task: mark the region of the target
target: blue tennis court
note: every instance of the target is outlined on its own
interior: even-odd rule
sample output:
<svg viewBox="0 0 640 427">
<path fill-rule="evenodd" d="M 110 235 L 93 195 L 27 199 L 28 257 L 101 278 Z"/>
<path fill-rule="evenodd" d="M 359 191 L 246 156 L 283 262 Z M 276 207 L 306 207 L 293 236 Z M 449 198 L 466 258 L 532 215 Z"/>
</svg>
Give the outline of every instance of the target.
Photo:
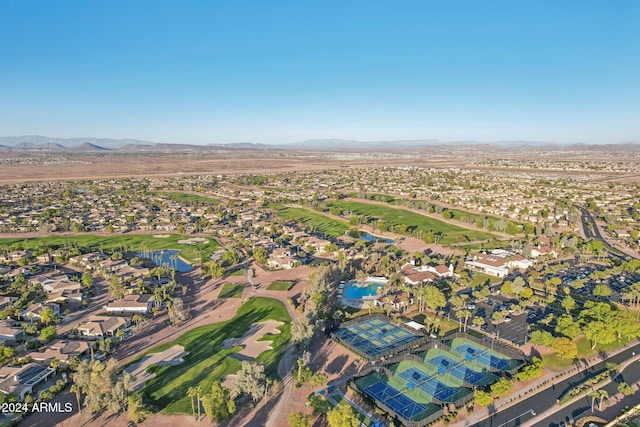
<svg viewBox="0 0 640 427">
<path fill-rule="evenodd" d="M 365 388 L 365 392 L 375 399 L 381 402 L 403 417 L 408 420 L 426 410 L 426 408 L 408 397 L 384 381 L 380 381 Z"/>
<path fill-rule="evenodd" d="M 413 388 L 418 387 L 440 401 L 444 401 L 456 393 L 455 389 L 450 387 L 436 379 L 433 375 L 430 375 L 414 367 L 412 367 L 398 374 L 399 376 L 407 381 L 407 388 Z"/>
<path fill-rule="evenodd" d="M 509 366 L 509 361 L 493 355 L 489 349 L 481 350 L 466 343 L 453 349 L 453 350 L 461 354 L 468 360 L 475 360 L 486 366 L 495 368 L 501 370 Z"/>
<path fill-rule="evenodd" d="M 340 328 L 333 332 L 334 337 L 347 344 L 350 344 L 353 348 L 367 357 L 372 358 L 376 358 L 381 355 L 391 352 L 405 345 L 410 344 L 423 338 L 380 318 L 370 318 L 358 323 Z"/>
<path fill-rule="evenodd" d="M 437 368 L 439 373 L 449 372 L 454 376 L 473 385 L 479 384 L 486 378 L 485 374 L 473 370 L 467 367 L 463 366 L 461 362 L 457 362 L 443 355 L 438 355 L 438 356 L 429 360 L 430 363 Z"/>
</svg>

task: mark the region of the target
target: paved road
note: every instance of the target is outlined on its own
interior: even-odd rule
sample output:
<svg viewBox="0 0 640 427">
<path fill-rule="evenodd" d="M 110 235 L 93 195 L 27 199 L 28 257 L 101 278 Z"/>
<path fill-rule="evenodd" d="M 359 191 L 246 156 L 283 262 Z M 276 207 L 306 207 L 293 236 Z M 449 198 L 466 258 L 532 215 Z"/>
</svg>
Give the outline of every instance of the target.
<svg viewBox="0 0 640 427">
<path fill-rule="evenodd" d="M 588 239 L 595 238 L 601 241 L 604 247 L 610 255 L 618 258 L 622 260 L 627 260 L 629 256 L 611 245 L 602 234 L 600 229 L 597 224 L 595 219 L 588 210 L 578 205 L 574 205 L 581 213 L 581 218 L 583 230 L 586 238 Z"/>
<path fill-rule="evenodd" d="M 534 417 L 529 411 L 533 410 L 536 414 L 541 414 L 548 409 L 556 406 L 556 400 L 574 386 L 595 373 L 606 369 L 606 362 L 620 363 L 631 357 L 633 352 L 640 355 L 640 341 L 618 354 L 560 382 L 552 387 L 525 399 L 509 408 L 503 409 L 489 418 L 474 425 L 478 427 L 511 427 L 529 424 Z M 537 420 L 531 425 L 540 426 L 558 426 L 561 421 L 574 418 L 584 411 L 585 401 L 590 411 L 590 401 L 581 399 L 576 402 L 561 409 L 556 413 L 542 420 Z M 636 375 L 640 381 L 640 371 L 629 368 L 623 372 L 625 381 L 632 383 Z M 640 404 L 640 395 L 636 395 L 636 401 Z M 611 396 L 616 393 L 608 390 Z M 615 389 L 618 385 L 614 384 L 611 386 Z"/>
</svg>

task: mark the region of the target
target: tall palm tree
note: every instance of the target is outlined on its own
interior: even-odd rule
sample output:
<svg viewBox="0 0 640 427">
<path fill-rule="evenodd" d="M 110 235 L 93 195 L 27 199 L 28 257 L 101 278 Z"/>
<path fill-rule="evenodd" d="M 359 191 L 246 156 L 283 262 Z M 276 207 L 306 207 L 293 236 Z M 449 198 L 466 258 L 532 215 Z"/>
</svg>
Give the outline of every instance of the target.
<svg viewBox="0 0 640 427">
<path fill-rule="evenodd" d="M 598 407 L 598 410 L 601 411 L 602 409 L 602 405 L 604 401 L 609 399 L 609 396 L 607 391 L 603 389 L 602 389 L 598 391 L 599 393 L 600 399 Z"/>
<path fill-rule="evenodd" d="M 79 385 L 75 383 L 71 385 L 71 392 L 75 394 L 77 401 L 78 409 L 81 414 L 83 410 L 83 409 L 80 403 L 81 391 L 81 389 Z"/>
<path fill-rule="evenodd" d="M 192 411 L 192 415 L 196 416 L 195 415 L 195 406 L 194 399 L 196 396 L 197 395 L 195 387 L 189 387 L 187 391 L 187 395 L 190 399 L 191 401 Z"/>
<path fill-rule="evenodd" d="M 199 420 L 200 418 L 201 412 L 201 408 L 200 401 L 202 393 L 202 389 L 198 386 L 199 387 L 195 387 L 195 391 L 197 399 L 198 418 Z"/>
<path fill-rule="evenodd" d="M 588 394 L 589 397 L 591 397 L 591 411 L 593 414 L 595 406 L 595 402 L 600 396 L 599 392 L 596 389 Z"/>
</svg>

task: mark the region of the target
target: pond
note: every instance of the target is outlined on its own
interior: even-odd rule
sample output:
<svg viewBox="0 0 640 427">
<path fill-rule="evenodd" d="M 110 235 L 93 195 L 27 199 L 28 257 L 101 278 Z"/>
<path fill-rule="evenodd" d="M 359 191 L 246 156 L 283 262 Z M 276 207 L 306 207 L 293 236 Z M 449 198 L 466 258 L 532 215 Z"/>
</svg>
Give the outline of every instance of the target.
<svg viewBox="0 0 640 427">
<path fill-rule="evenodd" d="M 165 262 L 171 267 L 173 267 L 176 271 L 181 272 L 186 272 L 192 270 L 193 266 L 183 260 L 178 256 L 179 250 L 159 250 L 155 251 L 148 251 L 145 253 L 138 253 L 136 256 L 150 259 L 158 266 L 162 267 Z"/>
<path fill-rule="evenodd" d="M 358 238 L 370 242 L 380 242 L 388 244 L 390 244 L 395 243 L 393 239 L 377 236 L 374 235 L 368 232 L 362 230 L 358 230 Z M 346 232 L 347 235 L 351 235 L 349 231 Z"/>
</svg>

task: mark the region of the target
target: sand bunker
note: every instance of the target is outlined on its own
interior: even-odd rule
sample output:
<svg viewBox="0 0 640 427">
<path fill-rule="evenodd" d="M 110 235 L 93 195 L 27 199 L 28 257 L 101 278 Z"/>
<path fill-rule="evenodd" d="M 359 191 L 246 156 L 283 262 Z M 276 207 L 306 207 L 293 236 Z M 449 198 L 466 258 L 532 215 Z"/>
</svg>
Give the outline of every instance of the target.
<svg viewBox="0 0 640 427">
<path fill-rule="evenodd" d="M 142 388 L 145 382 L 153 378 L 155 374 L 146 372 L 147 368 L 152 365 L 176 365 L 184 363 L 183 356 L 188 355 L 188 352 L 184 351 L 184 346 L 176 345 L 162 352 L 146 355 L 140 361 L 125 368 L 126 371 L 135 377 L 133 384 L 134 389 Z"/>
<path fill-rule="evenodd" d="M 167 234 L 160 234 L 158 235 L 151 235 L 155 238 L 168 238 L 171 236 Z"/>
<path fill-rule="evenodd" d="M 280 334 L 280 332 L 277 328 L 285 323 L 273 320 L 266 321 L 252 324 L 249 330 L 240 338 L 233 338 L 225 340 L 224 343 L 223 348 L 229 348 L 237 346 L 242 346 L 243 348 L 233 356 L 245 360 L 253 360 L 260 354 L 265 351 L 272 349 L 271 345 L 271 341 L 257 341 L 267 334 Z"/>
<path fill-rule="evenodd" d="M 178 240 L 179 245 L 180 244 L 193 245 L 204 244 L 208 244 L 209 240 L 204 238 L 198 237 L 194 237 L 196 238 L 191 238 L 182 240 Z"/>
</svg>

